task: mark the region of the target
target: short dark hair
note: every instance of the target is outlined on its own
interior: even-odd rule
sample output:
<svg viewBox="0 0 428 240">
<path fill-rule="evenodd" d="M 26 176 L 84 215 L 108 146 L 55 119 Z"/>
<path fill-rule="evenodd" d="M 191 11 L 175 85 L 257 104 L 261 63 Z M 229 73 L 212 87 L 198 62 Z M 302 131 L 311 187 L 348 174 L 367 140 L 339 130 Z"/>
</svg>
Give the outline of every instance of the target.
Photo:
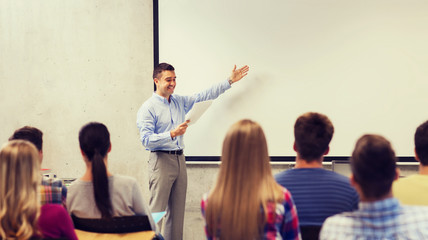
<svg viewBox="0 0 428 240">
<path fill-rule="evenodd" d="M 9 141 L 12 140 L 26 140 L 34 144 L 39 151 L 42 151 L 43 145 L 43 135 L 42 131 L 34 127 L 28 126 L 24 126 L 23 128 L 17 129 L 9 139 Z"/>
<path fill-rule="evenodd" d="M 294 127 L 294 133 L 295 139 L 296 149 L 299 154 L 301 158 L 308 162 L 311 162 L 323 156 L 323 155 L 328 148 L 334 132 L 334 128 L 332 122 L 328 118 L 328 117 L 322 114 L 313 112 L 309 112 L 300 116 L 296 121 Z"/>
<path fill-rule="evenodd" d="M 173 66 L 167 63 L 162 63 L 158 64 L 154 69 L 153 74 L 153 79 L 158 78 L 158 79 L 160 78 L 159 74 L 160 74 L 164 71 L 173 71 L 175 70 Z"/>
<path fill-rule="evenodd" d="M 364 192 L 365 197 L 378 199 L 383 197 L 391 191 L 391 187 L 396 175 L 396 158 L 395 153 L 389 141 L 380 135 L 363 135 L 357 142 L 351 158 L 351 166 L 354 179 L 361 187 L 363 194 Z"/>
<path fill-rule="evenodd" d="M 414 137 L 415 147 L 415 151 L 419 158 L 420 162 L 423 166 L 428 166 L 428 121 L 426 121 L 420 125 L 416 130 Z"/>
</svg>

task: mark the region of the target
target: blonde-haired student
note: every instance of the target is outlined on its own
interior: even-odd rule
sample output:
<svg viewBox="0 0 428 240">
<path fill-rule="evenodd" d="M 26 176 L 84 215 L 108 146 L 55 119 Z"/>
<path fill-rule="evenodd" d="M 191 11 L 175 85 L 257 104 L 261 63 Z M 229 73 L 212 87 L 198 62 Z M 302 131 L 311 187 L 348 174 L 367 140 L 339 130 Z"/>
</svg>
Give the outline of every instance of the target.
<svg viewBox="0 0 428 240">
<path fill-rule="evenodd" d="M 252 120 L 241 120 L 231 126 L 223 142 L 220 171 L 215 185 L 209 194 L 205 194 L 201 203 L 201 209 L 206 221 L 205 231 L 208 239 L 300 239 L 298 216 L 290 193 L 276 182 L 272 174 L 265 135 L 260 125 Z"/>
<path fill-rule="evenodd" d="M 12 140 L 5 144 L 0 151 L 0 239 L 29 239 L 33 237 L 40 238 L 66 238 L 72 240 L 77 240 L 72 221 L 66 210 L 62 205 L 54 204 L 46 204 L 40 207 L 40 202 L 38 198 L 38 187 L 41 180 L 40 169 L 39 152 L 33 144 L 24 140 Z"/>
</svg>

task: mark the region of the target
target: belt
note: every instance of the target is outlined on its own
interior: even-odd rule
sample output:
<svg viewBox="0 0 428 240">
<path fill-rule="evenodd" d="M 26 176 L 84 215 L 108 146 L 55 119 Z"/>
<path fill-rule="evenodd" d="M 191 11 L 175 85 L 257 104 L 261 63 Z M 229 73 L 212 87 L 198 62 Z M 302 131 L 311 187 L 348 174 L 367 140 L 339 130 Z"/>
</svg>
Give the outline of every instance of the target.
<svg viewBox="0 0 428 240">
<path fill-rule="evenodd" d="M 182 149 L 180 150 L 174 150 L 170 151 L 164 150 L 155 150 L 150 152 L 159 152 L 171 154 L 176 155 L 181 155 L 183 154 L 183 150 Z"/>
</svg>

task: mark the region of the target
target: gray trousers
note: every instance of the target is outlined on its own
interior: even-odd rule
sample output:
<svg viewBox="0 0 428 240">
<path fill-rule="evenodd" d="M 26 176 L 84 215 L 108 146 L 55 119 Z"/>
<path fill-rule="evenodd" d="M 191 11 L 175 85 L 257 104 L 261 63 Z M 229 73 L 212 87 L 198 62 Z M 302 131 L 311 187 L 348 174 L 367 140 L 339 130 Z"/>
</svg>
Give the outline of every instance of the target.
<svg viewBox="0 0 428 240">
<path fill-rule="evenodd" d="M 180 155 L 177 155 L 160 152 L 151 152 L 150 155 L 148 164 L 149 168 L 149 181 L 150 199 L 149 206 L 152 212 L 156 212 L 167 211 L 164 220 L 164 229 L 162 229 L 162 221 L 158 223 L 158 228 L 162 233 L 165 240 L 179 240 L 183 239 L 183 225 L 184 219 L 187 184 L 187 173 L 184 154 Z"/>
</svg>

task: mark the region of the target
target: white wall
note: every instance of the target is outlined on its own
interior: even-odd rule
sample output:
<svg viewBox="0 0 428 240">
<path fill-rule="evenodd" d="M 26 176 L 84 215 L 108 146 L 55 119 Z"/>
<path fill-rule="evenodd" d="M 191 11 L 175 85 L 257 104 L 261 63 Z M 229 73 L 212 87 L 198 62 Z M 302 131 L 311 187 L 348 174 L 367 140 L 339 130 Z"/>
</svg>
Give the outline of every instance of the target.
<svg viewBox="0 0 428 240">
<path fill-rule="evenodd" d="M 381 134 L 390 139 L 399 156 L 413 156 L 413 135 L 416 127 L 428 118 L 426 110 L 428 82 L 428 30 L 428 0 L 268 0 L 264 1 L 226 0 L 162 0 L 160 4 L 160 61 L 170 62 L 176 67 L 177 83 L 176 93 L 187 94 L 196 92 L 228 77 L 233 64 L 241 65 L 248 64 L 250 69 L 249 75 L 217 100 L 197 124 L 188 128 L 185 138 L 187 155 L 201 156 L 220 155 L 222 141 L 229 126 L 241 118 L 250 118 L 259 122 L 263 127 L 267 136 L 271 156 L 291 156 L 295 154 L 293 150 L 293 126 L 297 117 L 307 111 L 322 112 L 331 118 L 336 130 L 331 145 L 330 156 L 349 156 L 358 137 L 366 133 Z"/>
<path fill-rule="evenodd" d="M 60 177 L 78 177 L 83 174 L 85 168 L 78 146 L 78 130 L 89 121 L 98 121 L 106 124 L 111 134 L 112 151 L 109 157 L 109 168 L 114 172 L 136 177 L 141 184 L 143 191 L 147 192 L 146 162 L 149 156 L 139 142 L 139 135 L 136 126 L 136 113 L 140 105 L 151 95 L 153 88 L 151 77 L 153 66 L 153 51 L 152 0 L 130 0 L 126 1 L 106 0 L 0 0 L 0 111 L 3 115 L 0 119 L 0 142 L 4 144 L 15 129 L 28 125 L 40 128 L 44 133 L 44 156 L 43 167 L 52 169 Z"/>
</svg>

